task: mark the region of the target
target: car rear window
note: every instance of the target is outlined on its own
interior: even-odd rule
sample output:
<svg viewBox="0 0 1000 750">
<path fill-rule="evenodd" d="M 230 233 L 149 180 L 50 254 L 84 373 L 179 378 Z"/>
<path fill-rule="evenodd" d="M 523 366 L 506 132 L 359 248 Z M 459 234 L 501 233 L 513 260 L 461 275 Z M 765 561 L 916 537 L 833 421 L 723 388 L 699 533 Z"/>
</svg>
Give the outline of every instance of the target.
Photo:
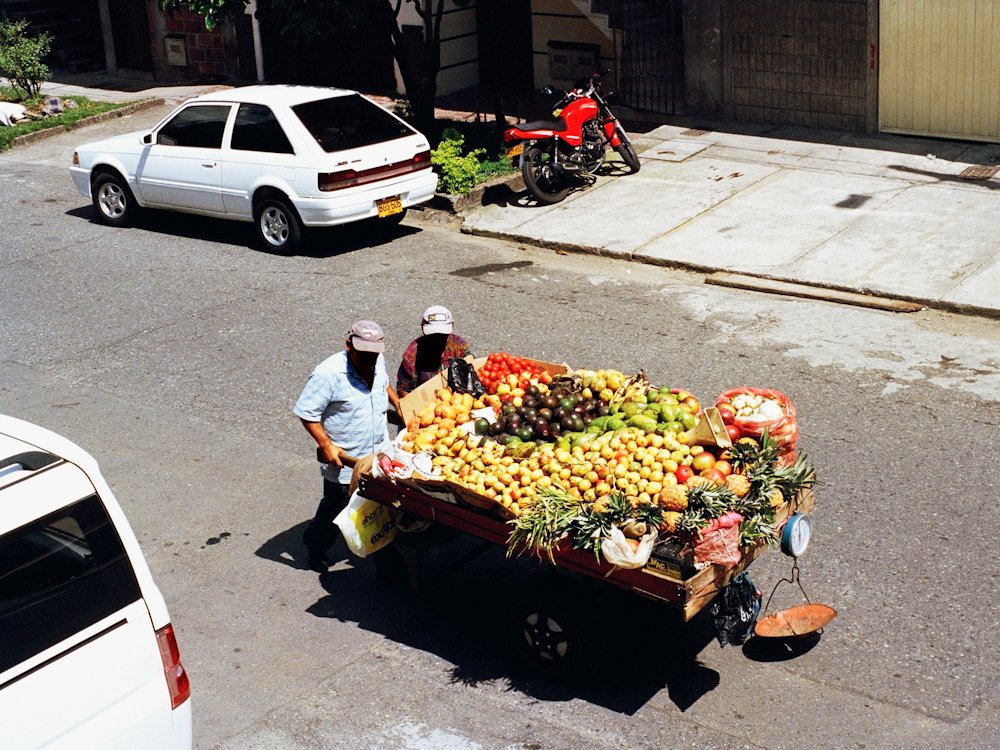
<svg viewBox="0 0 1000 750">
<path fill-rule="evenodd" d="M 130 562 L 115 528 L 98 496 L 92 496 L 0 537 L 0 673 L 16 665 L 140 599 L 141 593 Z"/>
<path fill-rule="evenodd" d="M 309 102 L 292 107 L 293 111 L 326 153 L 361 147 L 405 137 L 416 133 L 411 128 L 378 106 L 358 94 L 352 94 Z"/>
</svg>

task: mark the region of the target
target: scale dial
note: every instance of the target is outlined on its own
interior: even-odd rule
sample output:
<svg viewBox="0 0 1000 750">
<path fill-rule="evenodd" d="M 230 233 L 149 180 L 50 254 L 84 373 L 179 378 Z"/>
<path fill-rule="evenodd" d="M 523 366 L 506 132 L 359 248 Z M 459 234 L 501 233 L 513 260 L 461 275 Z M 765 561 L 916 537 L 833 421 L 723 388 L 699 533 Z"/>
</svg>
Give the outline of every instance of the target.
<svg viewBox="0 0 1000 750">
<path fill-rule="evenodd" d="M 789 517 L 782 532 L 781 539 L 781 548 L 784 553 L 796 558 L 804 553 L 809 543 L 811 535 L 811 524 L 807 516 L 796 513 Z"/>
</svg>

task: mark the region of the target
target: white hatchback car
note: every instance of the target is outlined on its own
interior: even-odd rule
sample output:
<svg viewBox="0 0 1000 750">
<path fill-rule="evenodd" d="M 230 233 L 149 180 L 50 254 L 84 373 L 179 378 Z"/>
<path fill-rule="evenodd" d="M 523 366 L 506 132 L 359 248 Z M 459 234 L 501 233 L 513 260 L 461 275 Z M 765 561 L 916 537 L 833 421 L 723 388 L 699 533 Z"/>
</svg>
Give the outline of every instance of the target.
<svg viewBox="0 0 1000 750">
<path fill-rule="evenodd" d="M 400 118 L 355 91 L 317 87 L 281 85 L 255 85 L 201 95 L 186 102 L 154 128 L 83 145 L 74 152 L 70 173 L 79 192 L 91 198 L 100 222 L 118 227 L 132 223 L 139 207 L 165 209 L 254 223 L 263 247 L 288 252 L 300 241 L 304 227 L 328 226 L 375 217 L 391 222 L 400 220 L 408 207 L 431 199 L 437 187 L 437 175 L 431 170 L 429 141 Z"/>
<path fill-rule="evenodd" d="M 14 418 L 0 415 L 0 747 L 8 750 L 192 750 L 192 717 L 189 685 L 164 599 L 153 581 L 138 542 L 94 459 L 75 444 L 49 431 Z"/>
</svg>

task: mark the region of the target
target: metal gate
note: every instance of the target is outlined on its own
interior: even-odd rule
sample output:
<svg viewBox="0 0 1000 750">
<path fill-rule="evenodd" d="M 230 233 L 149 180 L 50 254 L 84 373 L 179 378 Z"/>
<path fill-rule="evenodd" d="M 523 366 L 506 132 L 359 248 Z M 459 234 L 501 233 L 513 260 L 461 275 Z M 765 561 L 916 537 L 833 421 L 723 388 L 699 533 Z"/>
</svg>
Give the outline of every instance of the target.
<svg viewBox="0 0 1000 750">
<path fill-rule="evenodd" d="M 880 0 L 880 35 L 879 122 L 880 131 L 1000 142 L 1000 0 Z"/>
<path fill-rule="evenodd" d="M 619 47 L 616 55 L 618 59 L 618 91 L 620 103 L 626 106 L 672 116 L 681 113 L 684 101 L 683 0 L 606 0 L 599 4 L 609 11 L 609 25 L 618 31 Z"/>
</svg>

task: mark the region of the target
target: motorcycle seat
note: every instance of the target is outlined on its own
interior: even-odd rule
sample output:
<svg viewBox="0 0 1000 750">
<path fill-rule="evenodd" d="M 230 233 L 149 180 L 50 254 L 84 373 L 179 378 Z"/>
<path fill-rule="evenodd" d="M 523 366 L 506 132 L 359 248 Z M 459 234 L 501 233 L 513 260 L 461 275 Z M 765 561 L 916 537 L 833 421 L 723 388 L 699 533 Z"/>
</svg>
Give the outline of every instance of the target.
<svg viewBox="0 0 1000 750">
<path fill-rule="evenodd" d="M 567 125 L 564 118 L 560 117 L 555 119 L 539 120 L 516 124 L 514 127 L 521 131 L 551 130 L 555 132 L 563 132 L 567 130 Z"/>
</svg>

